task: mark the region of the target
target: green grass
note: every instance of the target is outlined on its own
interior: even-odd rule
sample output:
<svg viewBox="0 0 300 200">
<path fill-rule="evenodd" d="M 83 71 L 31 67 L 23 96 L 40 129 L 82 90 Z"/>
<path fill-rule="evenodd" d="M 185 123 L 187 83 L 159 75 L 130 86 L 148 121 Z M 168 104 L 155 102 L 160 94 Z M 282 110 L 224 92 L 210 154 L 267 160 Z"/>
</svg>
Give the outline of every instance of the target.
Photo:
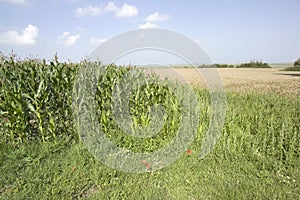
<svg viewBox="0 0 300 200">
<path fill-rule="evenodd" d="M 139 174 L 122 172 L 108 167 L 93 157 L 92 153 L 87 150 L 80 139 L 77 125 L 72 112 L 76 111 L 75 117 L 80 115 L 81 109 L 90 108 L 89 101 L 83 101 L 86 97 L 72 95 L 73 85 L 76 93 L 85 94 L 77 91 L 87 89 L 94 77 L 94 71 L 85 71 L 91 75 L 75 83 L 78 66 L 56 62 L 47 63 L 34 61 L 20 62 L 10 58 L 3 58 L 0 63 L 0 136 L 0 199 L 197 199 L 300 199 L 299 185 L 300 177 L 300 99 L 281 96 L 269 93 L 261 94 L 228 92 L 226 119 L 221 136 L 212 152 L 203 159 L 199 159 L 199 153 L 204 135 L 208 129 L 211 110 L 209 93 L 195 88 L 195 92 L 199 99 L 200 120 L 196 136 L 189 148 L 192 153 L 183 152 L 182 156 L 172 164 L 158 171 L 141 173 Z M 167 144 L 178 129 L 179 115 L 183 112 L 178 99 L 174 93 L 166 87 L 159 86 L 155 77 L 151 77 L 148 82 L 128 99 L 132 108 L 130 114 L 134 120 L 131 129 L 134 133 L 138 127 L 146 127 L 150 116 L 147 111 L 153 104 L 161 103 L 171 117 L 164 118 L 165 125 L 160 133 L 150 138 L 136 138 L 123 133 L 115 124 L 110 110 L 112 101 L 119 100 L 112 97 L 113 84 L 132 67 L 118 68 L 112 65 L 104 68 L 104 74 L 100 76 L 95 91 L 96 112 L 107 137 L 119 145 L 137 152 L 151 152 Z M 130 90 L 130 84 L 123 86 Z M 82 102 L 87 104 L 80 107 Z"/>
<path fill-rule="evenodd" d="M 107 167 L 98 161 L 86 150 L 82 144 L 67 138 L 56 143 L 43 143 L 34 142 L 22 144 L 17 147 L 1 143 L 1 160 L 0 197 L 10 199 L 43 199 L 47 198 L 56 199 L 84 198 L 99 199 L 159 199 L 163 197 L 167 199 L 270 199 L 278 198 L 283 199 L 299 199 L 300 195 L 299 186 L 300 175 L 299 148 L 299 100 L 290 100 L 283 97 L 272 95 L 244 94 L 228 93 L 228 112 L 223 134 L 212 153 L 200 161 L 198 154 L 201 144 L 201 139 L 199 135 L 190 147 L 192 154 L 185 153 L 181 158 L 166 168 L 152 173 L 138 174 L 133 174 L 117 171 Z M 202 127 L 206 129 L 205 122 Z"/>
<path fill-rule="evenodd" d="M 299 199 L 299 172 L 297 168 L 272 169 L 272 165 L 279 163 L 275 160 L 253 160 L 246 155 L 241 154 L 224 156 L 215 153 L 200 161 L 196 154 L 185 155 L 173 164 L 157 172 L 142 174 L 131 174 L 113 170 L 97 162 L 80 144 L 66 145 L 42 145 L 32 144 L 28 146 L 24 146 L 17 150 L 11 150 L 3 155 L 5 164 L 1 166 L 1 199 L 76 199 L 80 198 L 105 199 L 159 199 L 163 197 L 167 199 L 230 199 L 234 198 L 243 199 L 264 199 L 268 198 Z"/>
</svg>

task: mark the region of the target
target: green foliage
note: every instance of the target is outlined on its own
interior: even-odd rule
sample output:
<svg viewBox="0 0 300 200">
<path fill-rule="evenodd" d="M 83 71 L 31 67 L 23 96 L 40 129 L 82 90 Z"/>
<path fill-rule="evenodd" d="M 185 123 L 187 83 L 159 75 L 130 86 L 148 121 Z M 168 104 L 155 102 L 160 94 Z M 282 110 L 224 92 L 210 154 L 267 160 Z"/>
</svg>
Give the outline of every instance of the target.
<svg viewBox="0 0 300 200">
<path fill-rule="evenodd" d="M 100 75 L 96 94 L 97 112 L 98 120 L 101 124 L 103 129 L 108 137 L 120 146 L 137 152 L 146 151 L 152 151 L 159 148 L 170 141 L 175 135 L 180 123 L 181 109 L 178 100 L 175 95 L 167 86 L 160 84 L 158 77 L 153 74 L 146 75 L 142 69 L 129 67 L 118 67 L 114 65 L 110 65 L 102 68 L 106 72 Z M 131 123 L 126 123 L 131 125 L 124 130 L 120 129 L 120 125 L 116 123 L 115 117 L 122 118 L 128 108 L 124 105 L 128 103 L 130 110 L 129 114 Z M 151 109 L 156 105 L 160 105 L 165 112 L 158 121 L 153 122 L 153 117 L 151 117 Z M 134 137 L 129 134 L 131 131 L 131 134 L 151 133 L 153 130 L 159 123 L 163 123 L 164 125 L 162 129 L 152 137 Z M 124 80 L 125 76 L 130 76 L 130 81 Z M 132 93 L 129 98 L 128 94 L 130 90 Z M 114 113 L 119 113 L 119 116 L 114 116 Z M 146 82 L 141 82 L 141 80 L 146 80 Z"/>
<path fill-rule="evenodd" d="M 284 71 L 300 71 L 300 58 L 296 61 L 295 61 L 293 66 L 285 68 Z"/>
<path fill-rule="evenodd" d="M 252 94 L 228 93 L 228 112 L 222 135 L 213 151 L 206 157 L 200 161 L 198 153 L 201 146 L 202 136 L 207 131 L 209 118 L 208 112 L 209 92 L 198 90 L 197 95 L 202 99 L 201 108 L 203 116 L 199 126 L 199 132 L 194 142 L 190 147 L 192 154 L 185 153 L 180 159 L 163 169 L 152 173 L 136 174 L 125 173 L 110 168 L 95 159 L 82 144 L 61 140 L 56 144 L 51 143 L 41 144 L 33 142 L 22 144 L 17 148 L 0 142 L 0 199 L 67 199 L 71 198 L 78 199 L 137 199 L 159 199 L 163 197 L 169 199 L 222 199 L 226 198 L 241 199 L 299 199 L 300 195 L 299 188 L 299 175 L 300 131 L 299 122 L 300 118 L 299 99 L 291 99 L 276 95 L 262 94 Z"/>
<path fill-rule="evenodd" d="M 243 63 L 239 65 L 236 66 L 236 68 L 272 68 L 266 63 L 264 63 L 260 61 L 252 61 L 249 63 Z"/>
<path fill-rule="evenodd" d="M 81 198 L 104 199 L 108 198 L 139 199 L 164 198 L 171 199 L 221 199 L 225 198 L 248 199 L 299 199 L 300 195 L 299 191 L 300 119 L 300 99 L 267 94 L 244 94 L 227 92 L 228 109 L 222 135 L 211 153 L 201 161 L 198 156 L 204 136 L 209 127 L 211 110 L 209 92 L 196 88 L 195 92 L 199 100 L 200 120 L 196 137 L 190 148 L 192 155 L 185 154 L 171 165 L 154 173 L 130 174 L 111 169 L 97 161 L 85 148 L 81 142 L 77 142 L 79 136 L 74 127 L 72 102 L 82 99 L 72 99 L 73 90 L 85 89 L 75 84 L 79 65 L 62 63 L 55 60 L 48 64 L 42 60 L 31 60 L 19 61 L 13 57 L 1 57 L 0 64 L 0 198 L 9 199 L 43 199 L 47 198 L 60 199 Z M 115 122 L 111 106 L 121 97 L 127 96 L 119 88 L 118 80 L 133 68 L 110 65 L 103 68 L 96 84 L 95 92 L 96 112 L 107 137 L 120 146 L 136 152 L 152 152 L 166 145 L 173 137 L 181 120 L 182 106 L 173 91 L 158 83 L 157 77 L 150 75 L 147 83 L 137 88 L 133 88 L 129 98 L 130 116 L 133 121 L 131 132 L 137 131 L 139 127 L 148 127 L 151 117 L 149 110 L 153 105 L 160 104 L 164 107 L 166 114 L 163 119 L 164 127 L 157 135 L 147 138 L 138 138 L 125 134 Z M 136 69 L 132 80 L 138 80 L 140 76 L 149 76 Z M 130 90 L 131 83 L 124 84 L 123 88 Z M 90 67 L 84 61 L 81 66 Z M 86 78 L 93 79 L 94 75 Z"/>
<path fill-rule="evenodd" d="M 218 68 L 234 68 L 234 65 L 226 64 L 216 64 L 214 65 Z"/>
<path fill-rule="evenodd" d="M 294 67 L 297 67 L 298 66 L 299 68 L 300 64 L 300 58 L 298 58 L 297 61 L 294 62 Z"/>
<path fill-rule="evenodd" d="M 60 63 L 56 60 L 46 64 L 45 60 L 36 60 L 32 59 L 21 61 L 16 59 L 14 55 L 10 57 L 2 57 L 0 64 L 0 90 L 1 94 L 0 99 L 0 121 L 1 139 L 15 143 L 18 143 L 37 139 L 43 142 L 51 140 L 54 141 L 59 137 L 66 136 L 73 136 L 71 102 L 72 104 L 72 89 L 77 67 L 78 66 L 64 63 Z"/>
<path fill-rule="evenodd" d="M 206 65 L 202 65 L 198 67 L 203 68 L 209 67 L 208 68 L 212 67 L 223 68 L 272 68 L 266 63 L 264 63 L 260 61 L 252 61 L 249 63 L 243 63 L 239 65 L 234 66 L 236 65 L 226 64 L 218 64 Z"/>
<path fill-rule="evenodd" d="M 136 132 L 138 128 L 148 127 L 151 118 L 150 114 L 151 108 L 157 104 L 162 105 L 165 111 L 164 122 L 167 122 L 156 139 L 150 138 L 143 143 L 135 142 L 137 144 L 143 144 L 144 148 L 152 150 L 162 145 L 161 141 L 167 141 L 176 132 L 180 119 L 180 111 L 179 103 L 172 91 L 165 86 L 159 84 L 159 79 L 153 74 L 145 75 L 143 71 L 132 67 L 118 67 L 114 65 L 104 66 L 100 67 L 99 63 L 90 63 L 85 61 L 80 64 L 71 64 L 61 63 L 55 60 L 48 64 L 43 60 L 32 60 L 19 61 L 12 57 L 3 57 L 0 64 L 1 96 L 1 102 L 0 106 L 1 112 L 0 118 L 1 122 L 0 127 L 2 140 L 16 144 L 24 141 L 39 140 L 43 142 L 50 141 L 57 141 L 58 138 L 70 136 L 75 139 L 79 139 L 79 135 L 76 129 L 74 129 L 72 101 L 72 97 L 75 81 L 79 67 L 85 67 L 89 70 L 89 65 L 96 64 L 102 71 L 98 78 L 96 94 L 91 96 L 95 96 L 98 120 L 101 124 L 107 135 L 111 136 L 123 146 L 127 147 L 132 145 L 135 137 L 130 137 L 125 133 L 123 133 L 114 121 L 112 109 L 113 101 L 112 96 L 114 91 L 118 92 L 116 100 L 121 100 L 125 93 L 131 89 L 132 84 L 128 83 L 122 86 L 123 90 L 114 89 L 116 84 L 128 71 L 134 71 L 136 82 L 143 76 L 147 79 L 146 83 L 133 91 L 133 95 L 128 99 L 130 108 L 130 116 L 134 123 L 132 124 L 131 131 Z M 75 86 L 76 89 L 82 89 L 82 85 L 86 84 L 95 77 L 92 75 L 81 81 L 81 85 Z M 124 111 L 120 110 L 118 112 L 122 113 Z"/>
<path fill-rule="evenodd" d="M 294 66 L 288 67 L 283 69 L 283 71 L 300 71 L 300 65 L 296 66 Z"/>
</svg>

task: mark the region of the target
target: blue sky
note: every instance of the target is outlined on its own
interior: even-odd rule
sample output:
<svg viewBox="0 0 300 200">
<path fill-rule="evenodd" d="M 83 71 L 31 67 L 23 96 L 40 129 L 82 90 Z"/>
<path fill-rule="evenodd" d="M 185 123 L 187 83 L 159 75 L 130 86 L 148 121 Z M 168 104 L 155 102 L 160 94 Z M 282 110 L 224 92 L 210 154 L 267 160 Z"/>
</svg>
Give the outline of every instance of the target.
<svg viewBox="0 0 300 200">
<path fill-rule="evenodd" d="M 190 0 L 172 0 L 156 1 L 134 0 L 122 1 L 114 0 L 110 1 L 82 0 L 0 0 L 0 50 L 5 56 L 12 51 L 22 58 L 32 56 L 50 60 L 57 51 L 60 61 L 79 61 L 90 53 L 102 42 L 109 38 L 124 32 L 139 28 L 158 27 L 176 31 L 187 36 L 200 44 L 215 63 L 238 63 L 259 60 L 272 63 L 285 62 L 293 62 L 300 57 L 300 0 Z"/>
</svg>

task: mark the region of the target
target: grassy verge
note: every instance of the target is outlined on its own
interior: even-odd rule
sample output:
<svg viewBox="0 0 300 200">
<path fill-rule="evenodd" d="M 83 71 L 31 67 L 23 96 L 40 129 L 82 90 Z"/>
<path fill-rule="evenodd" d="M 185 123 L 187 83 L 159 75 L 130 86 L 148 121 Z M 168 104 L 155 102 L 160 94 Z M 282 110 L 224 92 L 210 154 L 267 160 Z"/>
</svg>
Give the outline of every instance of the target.
<svg viewBox="0 0 300 200">
<path fill-rule="evenodd" d="M 191 154 L 186 153 L 174 163 L 163 169 L 152 173 L 136 174 L 125 173 L 111 169 L 99 162 L 85 149 L 81 143 L 67 137 L 55 142 L 42 143 L 35 141 L 14 146 L 1 142 L 0 151 L 0 199 L 7 199 L 140 199 L 199 199 L 299 199 L 300 164 L 299 160 L 300 144 L 300 131 L 299 124 L 300 118 L 299 99 L 291 99 L 280 96 L 264 94 L 248 94 L 228 93 L 228 109 L 223 134 L 212 152 L 202 160 L 197 157 L 201 144 L 201 135 L 208 129 L 205 120 L 200 124 L 198 135 L 190 147 Z M 205 95 L 204 91 L 199 91 L 199 95 Z"/>
</svg>

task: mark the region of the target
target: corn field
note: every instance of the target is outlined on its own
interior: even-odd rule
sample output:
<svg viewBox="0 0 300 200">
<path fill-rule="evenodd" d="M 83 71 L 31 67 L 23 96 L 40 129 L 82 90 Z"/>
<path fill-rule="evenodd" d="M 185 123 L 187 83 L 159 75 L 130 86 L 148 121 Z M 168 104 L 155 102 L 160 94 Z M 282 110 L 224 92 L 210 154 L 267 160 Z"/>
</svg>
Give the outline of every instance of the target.
<svg viewBox="0 0 300 200">
<path fill-rule="evenodd" d="M 46 142 L 55 142 L 59 140 L 68 138 L 79 142 L 81 138 L 74 120 L 79 113 L 74 113 L 74 103 L 82 99 L 73 99 L 74 95 L 81 88 L 75 84 L 80 66 L 87 65 L 87 62 L 76 64 L 59 62 L 55 59 L 47 64 L 45 60 L 30 59 L 26 60 L 17 60 L 15 56 L 6 57 L 2 56 L 0 62 L 0 130 L 1 142 L 17 145 L 21 143 L 33 141 Z M 291 99 L 274 95 L 252 94 L 240 94 L 228 92 L 228 110 L 222 136 L 216 145 L 216 151 L 220 151 L 220 155 L 226 156 L 239 152 L 251 155 L 256 159 L 275 158 L 283 162 L 299 160 L 300 144 L 300 133 L 299 122 L 300 118 L 299 99 Z M 132 121 L 127 131 L 133 133 L 142 127 L 150 127 L 151 119 L 150 111 L 152 106 L 156 104 L 162 105 L 165 111 L 161 116 L 163 120 L 164 126 L 156 136 L 143 138 L 133 137 L 121 130 L 115 121 L 112 105 L 120 100 L 114 97 L 124 96 L 121 90 L 116 89 L 113 96 L 113 89 L 121 77 L 134 68 L 130 66 L 124 67 L 118 67 L 113 64 L 102 68 L 103 72 L 98 80 L 94 98 L 96 105 L 97 120 L 101 125 L 107 137 L 120 146 L 136 152 L 154 151 L 169 143 L 174 136 L 180 122 L 183 109 L 179 100 L 169 88 L 158 84 L 158 77 L 153 74 L 148 75 L 148 82 L 135 89 L 134 93 L 128 99 Z M 208 129 L 211 110 L 208 92 L 197 88 L 195 92 L 199 100 L 198 105 L 201 109 L 198 133 L 193 144 L 200 147 L 203 136 Z M 141 70 L 137 70 L 136 77 L 144 76 Z M 123 85 L 125 89 L 130 90 L 131 85 Z M 119 113 L 123 113 L 121 109 Z"/>
</svg>

